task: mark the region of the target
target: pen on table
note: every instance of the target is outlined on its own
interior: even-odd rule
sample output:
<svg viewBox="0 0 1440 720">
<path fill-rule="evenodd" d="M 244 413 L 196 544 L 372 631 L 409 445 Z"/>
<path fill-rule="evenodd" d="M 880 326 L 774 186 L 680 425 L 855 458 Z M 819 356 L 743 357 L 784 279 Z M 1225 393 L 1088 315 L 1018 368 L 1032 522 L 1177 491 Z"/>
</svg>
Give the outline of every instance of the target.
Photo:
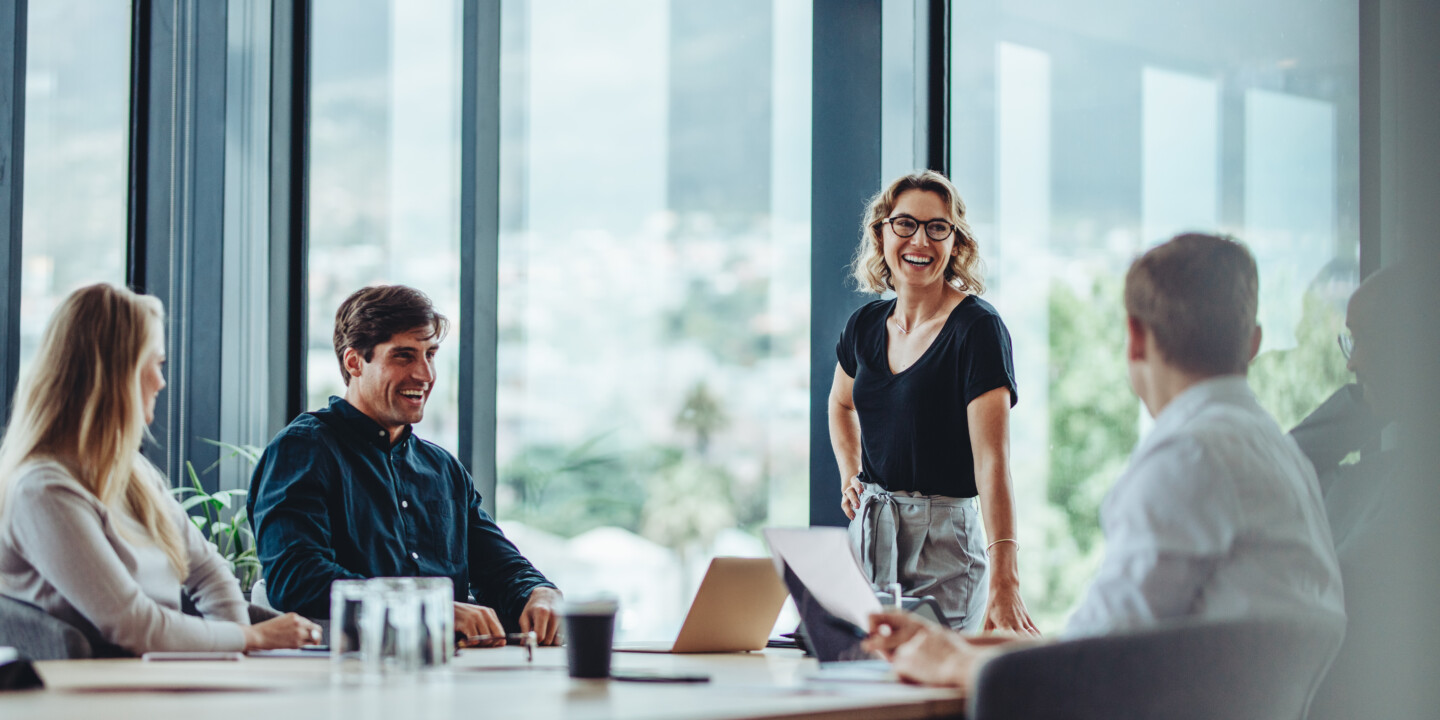
<svg viewBox="0 0 1440 720">
<path fill-rule="evenodd" d="M 512 643 L 519 644 L 525 648 L 527 662 L 533 662 L 535 649 L 538 644 L 538 635 L 533 631 L 521 633 L 508 633 L 502 636 L 485 634 L 470 636 L 463 636 L 457 630 L 457 652 L 459 647 L 474 647 L 497 640 L 504 639 L 507 644 Z"/>
<path fill-rule="evenodd" d="M 454 644 L 473 648 L 481 644 L 503 638 L 508 645 L 512 642 L 526 649 L 526 662 L 536 662 L 536 645 L 540 645 L 540 639 L 535 630 L 527 632 L 509 632 L 503 635 L 470 635 L 461 642 Z M 460 635 L 457 631 L 455 635 Z"/>
<path fill-rule="evenodd" d="M 467 636 L 463 637 L 463 642 L 468 645 L 474 645 L 502 639 L 508 643 L 521 644 L 526 644 L 537 643 L 537 635 L 532 631 L 523 633 L 508 633 L 504 635 L 493 635 L 487 634 Z"/>
</svg>

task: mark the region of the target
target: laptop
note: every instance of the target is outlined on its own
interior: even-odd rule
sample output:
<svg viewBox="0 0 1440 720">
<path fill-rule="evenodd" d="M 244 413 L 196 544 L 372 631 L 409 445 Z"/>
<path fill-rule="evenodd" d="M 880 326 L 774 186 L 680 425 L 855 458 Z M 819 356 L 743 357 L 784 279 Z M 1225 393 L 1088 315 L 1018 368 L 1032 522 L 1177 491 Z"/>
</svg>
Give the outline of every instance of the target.
<svg viewBox="0 0 1440 720">
<path fill-rule="evenodd" d="M 677 637 L 673 642 L 616 642 L 613 650 L 627 652 L 676 653 L 718 653 L 762 650 L 766 647 L 770 632 L 779 616 L 787 591 L 770 558 L 716 557 L 710 564 Z"/>
</svg>

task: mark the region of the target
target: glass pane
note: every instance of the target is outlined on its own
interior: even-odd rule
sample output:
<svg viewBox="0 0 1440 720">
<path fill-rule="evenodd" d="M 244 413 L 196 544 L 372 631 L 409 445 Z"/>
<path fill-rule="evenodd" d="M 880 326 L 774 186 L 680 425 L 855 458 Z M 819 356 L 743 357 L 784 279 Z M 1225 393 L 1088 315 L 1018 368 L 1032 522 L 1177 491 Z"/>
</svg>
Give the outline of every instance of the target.
<svg viewBox="0 0 1440 720">
<path fill-rule="evenodd" d="M 1122 276 L 1135 255 L 1182 230 L 1230 233 L 1246 242 L 1259 260 L 1264 344 L 1249 377 L 1261 401 L 1287 430 L 1349 377 L 1335 341 L 1358 274 L 1358 11 L 1355 2 L 1327 3 L 1299 15 L 1267 4 L 1198 6 L 1185 13 L 1156 13 L 1143 3 L 1107 0 L 1074 7 L 1061 3 L 956 4 L 954 19 L 952 165 L 989 269 L 990 297 L 1012 329 L 1021 400 L 1012 419 L 1012 455 L 1021 533 L 1032 550 L 1022 557 L 1022 586 L 1041 631 L 1059 631 L 1101 557 L 1098 506 L 1149 421 L 1129 386 L 1123 354 Z"/>
<path fill-rule="evenodd" d="M 357 289 L 373 284 L 406 284 L 424 291 L 454 325 L 437 358 L 438 377 L 417 434 L 452 451 L 457 450 L 458 427 L 459 219 L 460 0 L 318 0 L 314 3 L 310 119 L 307 406 L 323 407 L 330 395 L 344 395 L 344 385 L 333 347 L 334 316 L 341 302 Z"/>
<path fill-rule="evenodd" d="M 538 566 L 572 594 L 604 589 L 621 595 L 621 636 L 659 639 L 677 630 L 711 555 L 764 555 L 759 527 L 808 522 L 810 55 L 810 3 L 802 0 L 707 3 L 634 0 L 607 3 L 567 0 L 505 3 L 502 50 L 502 217 L 500 251 L 497 459 L 501 476 L 497 504 L 503 526 Z"/>
<path fill-rule="evenodd" d="M 131 2 L 111 0 L 58 0 L 30 4 L 28 15 L 25 98 L 22 292 L 20 353 L 22 369 L 37 350 L 40 336 L 56 305 L 78 286 L 102 281 L 124 283 L 127 233 L 130 21 Z"/>
</svg>

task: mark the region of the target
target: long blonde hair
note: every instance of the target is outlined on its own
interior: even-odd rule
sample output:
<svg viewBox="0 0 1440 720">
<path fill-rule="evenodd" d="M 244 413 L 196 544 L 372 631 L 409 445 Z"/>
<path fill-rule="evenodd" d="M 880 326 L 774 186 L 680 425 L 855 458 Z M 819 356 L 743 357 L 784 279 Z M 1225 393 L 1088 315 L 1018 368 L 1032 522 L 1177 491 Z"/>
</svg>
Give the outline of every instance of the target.
<svg viewBox="0 0 1440 720">
<path fill-rule="evenodd" d="M 104 283 L 77 289 L 57 309 L 43 335 L 38 352 L 18 383 L 13 409 L 0 450 L 0 518 L 4 517 L 16 469 L 28 461 L 50 459 L 61 463 L 106 507 L 128 511 L 147 531 L 148 539 L 163 551 L 182 582 L 188 574 L 180 529 L 173 514 L 173 502 L 163 492 L 160 472 L 140 454 L 140 445 L 147 432 L 141 377 L 145 365 L 162 342 L 164 311 L 159 299 Z"/>
<path fill-rule="evenodd" d="M 965 205 L 953 184 L 942 174 L 929 169 L 899 177 L 870 200 L 862 227 L 860 243 L 851 263 L 851 274 L 860 290 L 878 294 L 894 289 L 891 273 L 883 255 L 880 222 L 887 218 L 904 192 L 918 190 L 935 193 L 946 204 L 949 221 L 954 225 L 955 253 L 948 260 L 945 270 L 945 281 L 955 289 L 977 295 L 984 293 L 985 288 L 981 273 L 978 243 L 967 221 Z"/>
</svg>

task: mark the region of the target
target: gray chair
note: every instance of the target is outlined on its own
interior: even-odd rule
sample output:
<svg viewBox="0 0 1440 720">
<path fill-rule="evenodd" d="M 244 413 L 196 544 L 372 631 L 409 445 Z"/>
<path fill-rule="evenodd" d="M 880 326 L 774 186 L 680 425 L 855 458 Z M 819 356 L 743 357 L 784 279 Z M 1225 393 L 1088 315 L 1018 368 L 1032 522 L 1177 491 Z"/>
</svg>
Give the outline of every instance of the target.
<svg viewBox="0 0 1440 720">
<path fill-rule="evenodd" d="M 1344 628 L 1333 621 L 1304 617 L 1174 624 L 1143 631 L 1054 643 L 1004 654 L 987 663 L 979 673 L 966 715 L 972 720 L 998 720 L 1003 718 L 1050 719 L 1211 720 L 1298 720 L 1304 717 L 1310 701 L 1341 643 Z"/>
<path fill-rule="evenodd" d="M 77 628 L 52 616 L 33 604 L 0 594 L 0 646 L 11 646 L 16 648 L 22 658 L 33 660 L 50 660 L 91 658 L 94 653 L 90 642 Z"/>
<path fill-rule="evenodd" d="M 39 607 L 28 602 L 0 595 L 0 646 L 15 647 L 22 658 L 38 661 L 45 660 L 80 659 L 95 657 L 126 657 L 132 654 L 119 647 L 102 643 L 97 647 L 76 627 L 49 614 Z M 248 609 L 251 623 L 255 624 L 279 616 L 275 610 L 251 604 Z"/>
<path fill-rule="evenodd" d="M 251 624 L 257 624 L 276 617 L 279 617 L 282 613 L 268 606 L 263 606 L 252 602 L 248 608 L 248 613 Z"/>
</svg>

